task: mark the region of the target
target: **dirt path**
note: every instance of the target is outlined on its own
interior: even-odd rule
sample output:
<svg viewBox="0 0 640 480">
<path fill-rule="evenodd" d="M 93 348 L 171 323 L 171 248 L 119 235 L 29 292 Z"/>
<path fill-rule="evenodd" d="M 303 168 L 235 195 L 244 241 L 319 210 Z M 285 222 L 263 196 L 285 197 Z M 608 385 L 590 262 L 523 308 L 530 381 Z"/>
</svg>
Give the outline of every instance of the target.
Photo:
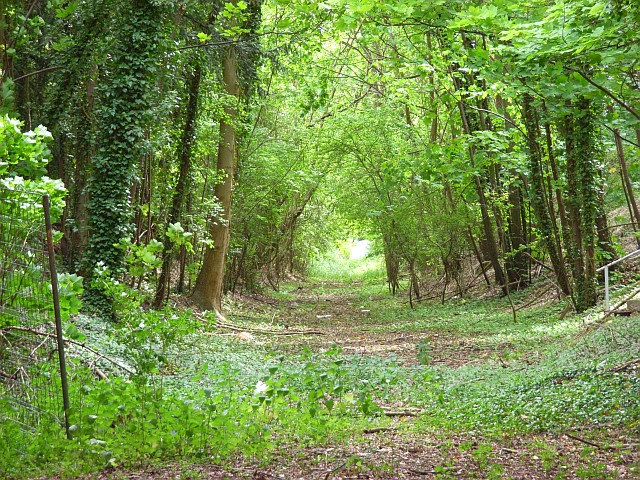
<svg viewBox="0 0 640 480">
<path fill-rule="evenodd" d="M 638 456 L 621 452 L 592 449 L 585 454 L 585 445 L 565 436 L 529 435 L 491 443 L 491 448 L 471 437 L 450 437 L 445 440 L 435 437 L 408 438 L 392 433 L 371 435 L 367 441 L 354 443 L 351 447 L 332 447 L 301 450 L 296 452 L 295 459 L 291 460 L 291 452 L 287 452 L 273 465 L 264 468 L 242 460 L 223 468 L 212 465 L 193 465 L 187 467 L 177 464 L 131 472 L 113 469 L 91 478 L 108 479 L 243 479 L 265 480 L 282 479 L 314 480 L 399 479 L 576 479 L 580 478 L 601 479 L 636 479 Z"/>
<path fill-rule="evenodd" d="M 428 340 L 430 347 L 430 364 L 457 367 L 470 364 L 482 364 L 496 354 L 496 350 L 481 346 L 474 338 L 448 334 L 438 330 L 408 331 L 405 327 L 412 322 L 401 317 L 380 320 L 379 310 L 389 308 L 389 297 L 361 299 L 356 286 L 335 292 L 316 293 L 317 285 L 291 290 L 294 299 L 279 300 L 276 304 L 273 299 L 257 296 L 246 299 L 247 303 L 257 310 L 264 311 L 265 301 L 270 302 L 263 316 L 276 315 L 279 322 L 293 329 L 309 329 L 324 332 L 322 336 L 315 335 L 288 337 L 280 337 L 276 340 L 280 346 L 288 345 L 291 352 L 296 352 L 307 346 L 314 351 L 326 349 L 333 343 L 338 343 L 346 354 L 374 355 L 386 358 L 393 356 L 404 365 L 418 364 L 417 345 L 422 341 Z M 396 303 L 406 303 L 401 299 Z"/>
</svg>

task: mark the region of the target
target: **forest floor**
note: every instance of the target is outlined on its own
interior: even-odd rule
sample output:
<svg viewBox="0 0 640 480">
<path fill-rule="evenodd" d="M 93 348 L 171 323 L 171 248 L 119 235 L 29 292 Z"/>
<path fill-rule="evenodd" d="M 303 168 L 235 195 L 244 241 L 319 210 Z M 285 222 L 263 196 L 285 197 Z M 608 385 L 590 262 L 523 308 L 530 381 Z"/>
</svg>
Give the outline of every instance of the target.
<svg viewBox="0 0 640 480">
<path fill-rule="evenodd" d="M 551 478 L 640 478 L 640 426 L 637 418 L 640 366 L 632 360 L 638 357 L 637 319 L 615 320 L 605 327 L 596 325 L 589 316 L 563 315 L 565 304 L 547 293 L 531 291 L 512 299 L 517 312 L 515 323 L 511 303 L 504 299 L 456 300 L 443 305 L 425 302 L 411 309 L 406 298 L 393 298 L 381 290 L 358 284 L 302 282 L 285 286 L 286 293 L 232 297 L 226 307 L 231 328 L 222 328 L 217 333 L 248 349 L 256 348 L 294 359 L 340 347 L 350 369 L 344 383 L 383 382 L 389 384 L 373 399 L 385 412 L 369 424 L 361 419 L 349 430 L 309 445 L 283 438 L 274 452 L 262 458 L 241 456 L 222 466 L 185 462 L 130 471 L 114 468 L 90 478 L 225 478 L 333 480 L 343 479 L 492 478 L 534 479 Z M 601 346 L 604 335 L 616 344 Z"/>
</svg>

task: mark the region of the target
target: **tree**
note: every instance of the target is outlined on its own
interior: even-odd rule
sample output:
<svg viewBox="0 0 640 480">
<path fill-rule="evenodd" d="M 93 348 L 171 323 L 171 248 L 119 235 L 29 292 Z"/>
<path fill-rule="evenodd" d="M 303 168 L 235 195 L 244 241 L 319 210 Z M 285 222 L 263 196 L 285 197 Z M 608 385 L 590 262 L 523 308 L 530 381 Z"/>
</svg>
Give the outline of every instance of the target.
<svg viewBox="0 0 640 480">
<path fill-rule="evenodd" d="M 87 207 L 89 235 L 85 260 L 85 270 L 90 277 L 96 265 L 104 265 L 114 276 L 124 271 L 125 252 L 117 245 L 121 239 L 130 237 L 132 233 L 130 191 L 138 161 L 147 149 L 146 136 L 152 110 L 151 94 L 155 83 L 153 77 L 158 67 L 161 30 L 164 8 L 151 0 L 135 0 L 117 2 L 117 24 L 114 29 L 114 43 L 109 56 L 109 60 L 103 67 L 106 71 L 99 86 L 100 106 L 96 112 L 97 132 L 95 156 L 92 161 L 90 178 L 88 186 L 89 198 Z M 106 299 L 99 290 L 94 289 L 87 298 L 101 307 Z"/>
<path fill-rule="evenodd" d="M 221 206 L 221 215 L 209 219 L 209 233 L 212 246 L 207 246 L 203 262 L 191 299 L 201 308 L 220 312 L 226 259 L 229 243 L 232 194 L 236 171 L 238 134 L 240 121 L 240 103 L 243 99 L 240 89 L 240 72 L 241 52 L 237 45 L 231 44 L 222 50 L 222 79 L 227 98 L 223 115 L 220 120 L 220 134 L 217 158 L 217 170 L 222 176 L 222 181 L 216 185 L 215 195 Z M 237 39 L 253 37 L 259 25 L 261 2 L 260 0 L 248 4 L 240 1 L 227 4 L 226 9 L 231 20 L 230 31 L 236 30 Z M 246 60 L 249 68 L 244 72 L 246 81 L 254 75 L 253 52 L 248 51 Z M 245 82 L 245 90 L 244 95 L 248 96 L 250 92 L 249 82 Z M 242 28 L 238 27 L 243 19 L 247 24 Z M 243 28 L 249 33 L 243 34 Z M 246 9 L 246 17 L 243 16 Z"/>
<path fill-rule="evenodd" d="M 222 182 L 216 185 L 215 195 L 222 207 L 221 215 L 215 218 L 210 219 L 210 236 L 213 246 L 206 249 L 203 265 L 198 276 L 192 296 L 193 301 L 203 309 L 221 311 L 221 302 L 225 263 L 229 242 L 229 225 L 231 213 L 231 203 L 236 161 L 236 132 L 237 126 L 233 123 L 238 121 L 238 111 L 239 89 L 237 55 L 236 47 L 230 46 L 225 49 L 222 60 L 223 74 L 223 80 L 226 92 L 230 97 L 227 101 L 233 103 L 224 107 L 225 117 L 220 120 L 220 136 L 217 159 L 217 169 L 223 176 Z"/>
</svg>

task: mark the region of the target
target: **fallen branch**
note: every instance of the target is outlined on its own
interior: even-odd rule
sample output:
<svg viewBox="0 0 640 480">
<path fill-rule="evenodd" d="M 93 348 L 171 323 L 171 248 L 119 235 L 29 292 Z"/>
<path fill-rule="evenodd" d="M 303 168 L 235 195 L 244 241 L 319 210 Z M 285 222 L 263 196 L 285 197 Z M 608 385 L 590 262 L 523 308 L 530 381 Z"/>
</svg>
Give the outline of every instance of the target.
<svg viewBox="0 0 640 480">
<path fill-rule="evenodd" d="M 98 377 L 106 382 L 109 382 L 110 380 L 108 376 L 100 369 L 98 367 L 94 367 L 94 371 L 95 373 Z"/>
<path fill-rule="evenodd" d="M 509 448 L 504 447 L 500 449 L 502 451 L 515 454 L 520 454 L 521 452 L 517 450 Z"/>
<path fill-rule="evenodd" d="M 99 352 L 83 343 L 64 337 L 63 338 L 64 342 L 80 347 L 118 367 L 130 374 L 134 376 L 135 372 Z M 9 326 L 1 328 L 0 332 L 15 331 L 20 331 L 56 339 L 56 334 L 44 332 L 26 327 L 16 326 Z"/>
<path fill-rule="evenodd" d="M 326 333 L 321 331 L 313 330 L 295 330 L 279 331 L 263 329 L 248 328 L 241 328 L 233 325 L 227 324 L 222 324 L 217 322 L 216 326 L 234 331 L 245 332 L 278 336 L 306 335 L 326 335 Z"/>
<path fill-rule="evenodd" d="M 558 320 L 559 322 L 563 320 L 569 312 L 572 307 L 572 303 L 568 302 L 562 312 Z"/>
<path fill-rule="evenodd" d="M 383 411 L 384 415 L 390 417 L 417 417 L 422 411 L 415 412 L 413 411 Z"/>
<path fill-rule="evenodd" d="M 640 358 L 636 358 L 636 359 L 631 360 L 622 364 L 609 369 L 608 371 L 611 372 L 620 372 L 635 364 L 639 364 L 640 362 Z"/>
<path fill-rule="evenodd" d="M 640 290 L 636 290 L 631 294 L 620 302 L 613 308 L 606 312 L 604 316 L 600 319 L 600 323 L 601 323 L 606 319 L 612 315 L 614 313 L 624 304 L 640 293 Z"/>
<path fill-rule="evenodd" d="M 364 435 L 365 434 L 372 434 L 381 432 L 394 431 L 397 429 L 394 427 L 376 427 L 374 428 L 368 428 L 363 430 Z"/>
<path fill-rule="evenodd" d="M 624 304 L 640 293 L 640 289 L 636 290 L 617 304 L 611 309 L 600 319 L 596 320 L 585 329 L 581 332 L 576 335 L 575 338 L 577 340 L 583 337 L 589 333 L 596 332 L 611 320 L 612 315 Z"/>
<path fill-rule="evenodd" d="M 222 313 L 215 311 L 216 318 L 216 322 L 214 326 L 238 332 L 244 332 L 277 336 L 307 335 L 326 335 L 325 332 L 314 330 L 294 330 L 280 331 L 264 329 L 241 327 L 230 323 Z M 195 315 L 199 318 L 204 321 L 204 319 L 196 314 Z"/>
<path fill-rule="evenodd" d="M 340 470 L 346 466 L 349 461 L 350 460 L 347 460 L 342 463 L 328 472 L 327 473 L 324 477 L 324 480 L 328 480 L 332 475 L 336 473 Z"/>
<path fill-rule="evenodd" d="M 585 439 L 565 432 L 565 436 L 588 445 L 595 447 L 599 449 L 605 449 L 603 446 Z"/>
<path fill-rule="evenodd" d="M 519 311 L 524 309 L 539 301 L 553 288 L 554 288 L 554 285 L 549 285 L 547 288 L 542 291 L 542 293 L 537 294 L 535 298 L 532 300 L 522 305 L 520 305 L 516 307 L 516 311 Z"/>
</svg>

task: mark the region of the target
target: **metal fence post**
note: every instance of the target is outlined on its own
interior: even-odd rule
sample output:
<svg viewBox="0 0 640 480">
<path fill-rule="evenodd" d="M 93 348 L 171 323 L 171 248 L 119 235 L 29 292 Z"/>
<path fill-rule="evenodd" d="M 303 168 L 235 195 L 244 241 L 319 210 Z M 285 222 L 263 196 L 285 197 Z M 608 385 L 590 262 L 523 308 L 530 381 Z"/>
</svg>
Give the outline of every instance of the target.
<svg viewBox="0 0 640 480">
<path fill-rule="evenodd" d="M 57 273 L 55 263 L 55 255 L 53 243 L 52 228 L 50 214 L 50 199 L 48 195 L 43 195 L 43 203 L 46 231 L 46 237 L 50 271 L 56 329 L 57 347 L 59 360 L 64 412 L 65 430 L 67 438 L 71 440 L 70 428 L 68 414 L 70 407 L 65 355 L 60 306 L 58 284 Z"/>
<path fill-rule="evenodd" d="M 610 308 L 609 291 L 609 268 L 607 264 L 604 269 L 605 292 L 605 312 L 609 312 Z"/>
</svg>

